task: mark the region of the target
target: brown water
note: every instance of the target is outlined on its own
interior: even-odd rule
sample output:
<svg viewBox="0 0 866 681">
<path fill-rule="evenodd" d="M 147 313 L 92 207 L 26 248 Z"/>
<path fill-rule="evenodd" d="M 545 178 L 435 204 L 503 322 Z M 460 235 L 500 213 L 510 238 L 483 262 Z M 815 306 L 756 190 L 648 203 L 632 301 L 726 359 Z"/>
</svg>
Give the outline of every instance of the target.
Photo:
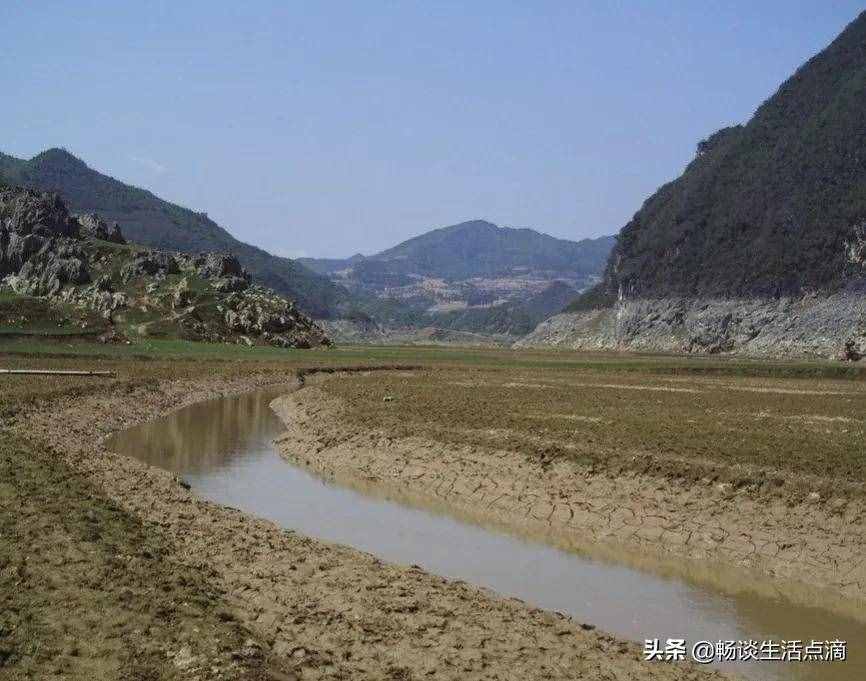
<svg viewBox="0 0 866 681">
<path fill-rule="evenodd" d="M 108 448 L 182 475 L 198 495 L 268 519 L 307 535 L 356 547 L 396 563 L 421 565 L 430 572 L 471 582 L 547 609 L 566 613 L 616 635 L 643 643 L 646 638 L 701 640 L 844 640 L 849 644 L 847 663 L 794 662 L 738 663 L 726 668 L 752 679 L 866 680 L 866 614 L 850 608 L 847 614 L 838 614 L 845 606 L 826 594 L 800 587 L 784 588 L 754 575 L 708 566 L 657 563 L 638 555 L 567 551 L 550 544 L 548 538 L 525 538 L 466 522 L 440 507 L 410 505 L 377 495 L 375 487 L 343 486 L 322 479 L 280 458 L 272 444 L 283 428 L 268 404 L 283 391 L 269 390 L 194 404 L 166 417 L 117 434 L 108 441 Z"/>
</svg>

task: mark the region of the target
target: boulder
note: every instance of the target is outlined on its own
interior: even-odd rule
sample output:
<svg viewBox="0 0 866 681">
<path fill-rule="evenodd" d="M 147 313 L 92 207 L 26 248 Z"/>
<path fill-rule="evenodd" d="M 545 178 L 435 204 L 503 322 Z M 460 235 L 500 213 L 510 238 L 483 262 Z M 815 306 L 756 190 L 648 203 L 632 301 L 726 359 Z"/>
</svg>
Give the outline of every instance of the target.
<svg viewBox="0 0 866 681">
<path fill-rule="evenodd" d="M 0 228 L 23 235 L 32 233 L 48 237 L 57 236 L 74 237 L 78 236 L 79 223 L 70 217 L 65 206 L 57 194 L 42 192 L 15 187 L 1 187 L 0 192 Z"/>
<path fill-rule="evenodd" d="M 207 253 L 199 255 L 194 261 L 194 264 L 200 276 L 204 278 L 213 279 L 235 277 L 249 281 L 250 277 L 235 256 L 229 254 L 215 253 Z"/>
<path fill-rule="evenodd" d="M 67 284 L 79 285 L 89 283 L 90 279 L 86 256 L 74 243 L 48 243 L 38 253 L 29 258 L 16 275 L 11 276 L 10 284 L 14 290 L 20 294 L 35 296 L 54 296 Z"/>
<path fill-rule="evenodd" d="M 190 303 L 192 299 L 192 292 L 189 287 L 189 282 L 185 276 L 176 286 L 171 289 L 171 303 L 173 308 L 175 309 L 187 307 Z"/>
<path fill-rule="evenodd" d="M 51 238 L 31 233 L 23 234 L 0 227 L 0 275 L 13 274 L 18 273 L 28 259 L 50 245 Z"/>
<path fill-rule="evenodd" d="M 122 235 L 120 228 L 117 222 L 107 223 L 102 217 L 95 213 L 89 213 L 80 215 L 74 216 L 79 225 L 79 232 L 80 236 L 93 238 L 119 244 L 124 244 L 127 242 Z"/>
<path fill-rule="evenodd" d="M 121 273 L 125 282 L 134 278 L 144 276 L 153 276 L 179 273 L 180 269 L 174 254 L 160 251 L 149 250 L 137 252 L 123 267 Z"/>
</svg>

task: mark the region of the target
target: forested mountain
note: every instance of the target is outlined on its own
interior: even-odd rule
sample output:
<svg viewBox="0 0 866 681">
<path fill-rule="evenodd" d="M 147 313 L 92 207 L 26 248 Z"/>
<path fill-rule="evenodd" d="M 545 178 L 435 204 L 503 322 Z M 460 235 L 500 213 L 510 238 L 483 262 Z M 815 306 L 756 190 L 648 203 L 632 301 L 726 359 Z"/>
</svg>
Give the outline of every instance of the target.
<svg viewBox="0 0 866 681">
<path fill-rule="evenodd" d="M 696 156 L 681 177 L 657 190 L 622 230 L 600 286 L 578 302 L 576 309 L 612 302 L 618 297 L 709 296 L 725 297 L 797 295 L 809 291 L 835 292 L 864 276 L 866 249 L 866 14 L 859 15 L 830 46 L 802 66 L 756 112 L 748 124 L 723 129 L 698 144 Z"/>
<path fill-rule="evenodd" d="M 480 277 L 500 277 L 530 272 L 554 274 L 573 279 L 583 279 L 599 273 L 613 245 L 613 236 L 573 241 L 556 238 L 528 228 L 517 229 L 501 227 L 483 220 L 475 220 L 429 231 L 369 257 L 357 255 L 345 260 L 302 259 L 303 263 L 320 272 L 331 273 L 352 268 L 354 277 L 363 283 L 392 282 L 398 285 L 410 276 L 437 278 L 452 281 Z"/>
<path fill-rule="evenodd" d="M 517 336 L 527 333 L 541 320 L 562 310 L 580 291 L 597 282 L 614 241 L 610 236 L 576 242 L 553 237 L 531 229 L 504 228 L 483 220 L 474 220 L 430 231 L 371 256 L 355 255 L 346 259 L 302 259 L 304 264 L 350 290 L 360 302 L 355 308 L 393 326 L 438 327 L 454 330 Z"/>
<path fill-rule="evenodd" d="M 271 255 L 264 250 L 240 241 L 206 215 L 171 203 L 149 192 L 99 173 L 65 150 L 52 148 L 26 161 L 0 153 L 0 175 L 13 184 L 58 193 L 74 213 L 98 213 L 109 221 L 118 221 L 131 241 L 155 248 L 189 252 L 225 252 L 234 254 L 257 281 L 297 301 L 300 309 L 317 318 L 363 315 L 393 326 L 446 326 L 450 328 L 518 334 L 532 328 L 542 316 L 561 310 L 562 297 L 596 282 L 613 243 L 613 236 L 572 242 L 528 229 L 502 228 L 486 221 L 476 220 L 430 231 L 372 256 L 356 255 L 346 259 L 306 259 L 298 261 Z"/>
<path fill-rule="evenodd" d="M 155 248 L 176 250 L 191 253 L 209 251 L 228 252 L 234 254 L 257 281 L 295 300 L 304 311 L 316 317 L 332 316 L 345 306 L 350 297 L 345 290 L 293 260 L 272 255 L 261 249 L 238 240 L 204 213 L 196 212 L 161 199 L 148 191 L 128 185 L 88 167 L 84 162 L 63 149 L 50 149 L 26 161 L 0 153 L 0 173 L 9 183 L 59 193 L 72 212 L 97 212 L 107 220 L 120 222 L 129 240 Z"/>
</svg>

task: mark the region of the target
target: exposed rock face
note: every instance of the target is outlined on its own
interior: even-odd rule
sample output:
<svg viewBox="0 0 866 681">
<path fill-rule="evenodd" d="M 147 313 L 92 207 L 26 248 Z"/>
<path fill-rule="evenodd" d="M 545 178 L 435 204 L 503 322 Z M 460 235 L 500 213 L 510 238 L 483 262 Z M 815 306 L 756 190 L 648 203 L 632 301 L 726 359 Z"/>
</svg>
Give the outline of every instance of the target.
<svg viewBox="0 0 866 681">
<path fill-rule="evenodd" d="M 0 275 L 13 275 L 9 285 L 18 293 L 30 295 L 55 295 L 65 284 L 82 284 L 90 281 L 85 255 L 76 244 L 80 224 L 69 216 L 65 206 L 56 195 L 5 187 L 0 190 Z"/>
<path fill-rule="evenodd" d="M 89 213 L 75 216 L 79 224 L 80 235 L 120 244 L 126 243 L 119 226 L 117 222 L 109 224 L 96 213 Z"/>
<path fill-rule="evenodd" d="M 230 254 L 212 253 L 200 254 L 191 263 L 203 278 L 214 280 L 214 287 L 221 292 L 237 292 L 246 289 L 250 284 L 251 277 L 242 266 L 239 260 Z"/>
<path fill-rule="evenodd" d="M 160 251 L 149 250 L 137 252 L 132 259 L 125 264 L 122 270 L 122 275 L 125 281 L 142 276 L 153 276 L 180 273 L 180 268 L 174 254 Z"/>
<path fill-rule="evenodd" d="M 573 347 L 810 356 L 855 358 L 862 354 L 866 289 L 866 170 L 861 151 L 866 143 L 863 78 L 866 67 L 866 12 L 860 14 L 827 48 L 799 68 L 756 112 L 746 124 L 724 129 L 698 144 L 697 155 L 680 177 L 660 187 L 621 230 L 600 283 L 569 306 L 569 315 L 557 316 L 539 326 L 522 345 L 552 343 Z"/>
<path fill-rule="evenodd" d="M 90 275 L 86 263 L 86 254 L 74 243 L 47 241 L 36 254 L 28 258 L 17 274 L 12 277 L 9 285 L 18 293 L 35 296 L 52 296 L 57 294 L 64 285 L 71 284 L 84 284 L 90 282 Z"/>
<path fill-rule="evenodd" d="M 355 301 L 345 289 L 335 285 L 327 278 L 316 274 L 292 259 L 274 256 L 254 246 L 239 241 L 206 215 L 163 200 L 146 190 L 122 183 L 89 167 L 82 161 L 63 149 L 46 150 L 29 160 L 17 159 L 7 155 L 2 156 L 3 175 L 7 182 L 31 187 L 35 189 L 58 191 L 69 209 L 76 212 L 95 211 L 110 223 L 115 220 L 120 222 L 126 240 L 143 246 L 194 254 L 202 252 L 230 252 L 237 256 L 258 282 L 295 301 L 307 314 L 329 317 L 339 314 L 345 306 L 348 310 Z M 137 209 L 131 215 L 127 209 L 131 201 Z"/>
<path fill-rule="evenodd" d="M 229 254 L 215 253 L 206 253 L 198 256 L 194 262 L 200 275 L 206 278 L 238 277 L 248 279 L 249 275 L 245 271 L 237 258 Z"/>
<path fill-rule="evenodd" d="M 69 287 L 64 289 L 60 294 L 59 298 L 65 302 L 82 306 L 98 312 L 106 319 L 110 321 L 114 312 L 128 307 L 129 303 L 128 297 L 123 292 L 113 292 L 103 279 L 99 279 L 90 286 L 82 288 Z"/>
<path fill-rule="evenodd" d="M 17 294 L 47 298 L 55 309 L 95 311 L 112 325 L 120 324 L 129 335 L 179 335 L 185 339 L 219 342 L 266 343 L 281 347 L 312 347 L 330 344 L 322 329 L 297 310 L 294 304 L 269 290 L 251 285 L 250 277 L 233 255 L 209 253 L 194 255 L 128 247 L 117 225 L 109 226 L 99 215 L 91 214 L 70 218 L 63 203 L 55 195 L 6 187 L 0 188 L 0 282 Z M 107 337 L 124 338 L 113 327 Z"/>
<path fill-rule="evenodd" d="M 679 298 L 623 300 L 611 308 L 556 315 L 542 323 L 530 334 L 516 343 L 517 347 L 555 347 L 584 350 L 620 350 L 664 352 L 711 353 L 727 352 L 758 356 L 792 356 L 855 359 L 866 351 L 866 295 L 855 287 L 830 296 L 816 295 L 797 298 L 763 299 L 689 299 Z"/>
<path fill-rule="evenodd" d="M 185 276 L 175 287 L 171 289 L 171 293 L 172 307 L 176 309 L 185 307 L 189 305 L 192 299 L 192 293 L 190 289 L 188 280 Z"/>
<path fill-rule="evenodd" d="M 258 287 L 254 287 L 243 293 L 232 293 L 226 300 L 226 308 L 224 315 L 226 325 L 233 331 L 246 335 L 262 336 L 272 344 L 284 347 L 292 347 L 307 348 L 330 343 L 322 329 L 297 310 L 294 303 Z"/>
<path fill-rule="evenodd" d="M 64 204 L 56 194 L 8 187 L 1 187 L 0 192 L 0 228 L 20 235 L 35 234 L 42 236 L 59 236 L 74 237 L 78 236 L 79 223 L 70 217 Z"/>
<path fill-rule="evenodd" d="M 77 234 L 77 223 L 70 220 L 65 208 L 55 195 L 3 187 L 0 191 L 0 275 L 18 273 L 27 261 L 48 246 L 53 238 L 64 236 L 71 236 Z"/>
</svg>

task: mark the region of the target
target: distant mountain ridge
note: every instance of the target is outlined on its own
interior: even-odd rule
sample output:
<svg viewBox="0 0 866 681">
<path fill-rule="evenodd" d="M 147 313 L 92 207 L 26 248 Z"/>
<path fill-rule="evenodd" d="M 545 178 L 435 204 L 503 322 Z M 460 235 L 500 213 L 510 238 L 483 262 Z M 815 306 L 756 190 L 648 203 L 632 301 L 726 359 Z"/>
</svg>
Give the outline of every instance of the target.
<svg viewBox="0 0 866 681">
<path fill-rule="evenodd" d="M 0 178 L 5 178 L 8 183 L 59 193 L 73 212 L 97 212 L 109 220 L 122 223 L 125 233 L 132 241 L 155 248 L 192 252 L 216 251 L 233 253 L 259 282 L 295 300 L 301 309 L 315 317 L 327 317 L 339 314 L 340 308 L 349 304 L 350 295 L 328 279 L 309 270 L 291 259 L 271 255 L 262 249 L 240 241 L 204 214 L 196 212 L 161 199 L 150 192 L 124 183 L 98 172 L 64 149 L 49 149 L 26 161 L 0 153 Z"/>
<path fill-rule="evenodd" d="M 556 238 L 531 229 L 499 227 L 481 219 L 432 230 L 369 257 L 358 254 L 345 259 L 303 259 L 298 261 L 271 255 L 262 249 L 239 241 L 204 213 L 192 211 L 96 171 L 64 149 L 49 149 L 26 161 L 0 153 L 0 177 L 10 183 L 43 191 L 56 191 L 74 213 L 96 213 L 121 224 L 130 240 L 153 248 L 191 252 L 225 252 L 234 254 L 258 282 L 297 301 L 299 308 L 315 318 L 374 319 L 388 327 L 419 327 L 440 325 L 453 330 L 519 334 L 527 332 L 567 296 L 574 295 L 597 281 L 614 237 L 572 241 Z"/>
<path fill-rule="evenodd" d="M 301 259 L 311 269 L 328 276 L 360 298 L 379 301 L 361 310 L 375 310 L 371 315 L 391 325 L 417 327 L 433 326 L 451 330 L 518 336 L 528 332 L 545 317 L 562 310 L 579 292 L 597 281 L 614 242 L 611 236 L 577 242 L 556 238 L 532 229 L 500 227 L 485 220 L 473 220 L 429 231 L 371 256 L 356 255 L 346 259 Z"/>
<path fill-rule="evenodd" d="M 484 220 L 474 220 L 432 230 L 371 256 L 356 255 L 344 260 L 304 258 L 299 261 L 316 271 L 326 274 L 352 267 L 361 268 L 361 278 L 366 272 L 362 269 L 370 266 L 371 273 L 386 270 L 395 278 L 411 274 L 452 280 L 499 276 L 528 271 L 544 271 L 574 278 L 580 278 L 598 274 L 614 243 L 613 235 L 577 241 L 556 238 L 529 228 L 515 228 L 501 227 Z M 372 267 L 370 263 L 388 263 Z"/>
</svg>

